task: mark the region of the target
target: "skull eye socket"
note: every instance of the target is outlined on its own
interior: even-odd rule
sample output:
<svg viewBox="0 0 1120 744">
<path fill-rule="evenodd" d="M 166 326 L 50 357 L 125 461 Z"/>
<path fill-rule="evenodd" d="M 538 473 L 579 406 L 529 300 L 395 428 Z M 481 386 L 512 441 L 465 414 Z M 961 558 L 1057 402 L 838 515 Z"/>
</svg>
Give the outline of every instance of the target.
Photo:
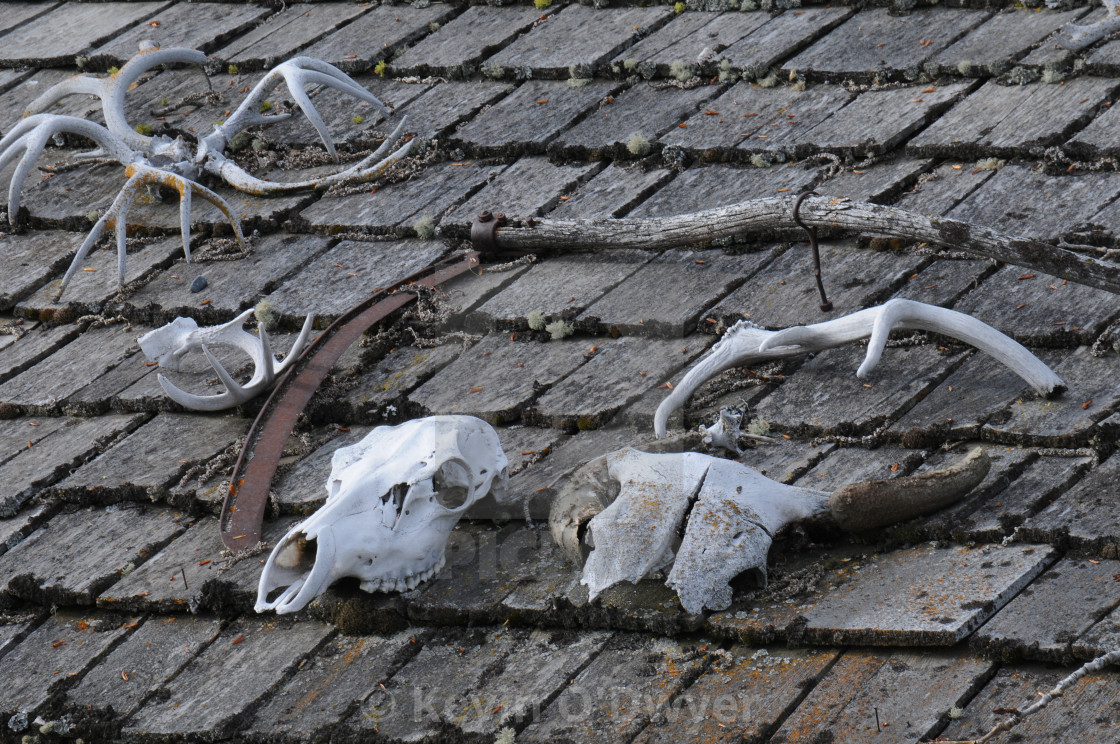
<svg viewBox="0 0 1120 744">
<path fill-rule="evenodd" d="M 432 478 L 434 497 L 441 506 L 453 510 L 461 507 L 468 501 L 471 483 L 469 473 L 462 463 L 453 460 L 449 460 L 441 465 Z"/>
</svg>

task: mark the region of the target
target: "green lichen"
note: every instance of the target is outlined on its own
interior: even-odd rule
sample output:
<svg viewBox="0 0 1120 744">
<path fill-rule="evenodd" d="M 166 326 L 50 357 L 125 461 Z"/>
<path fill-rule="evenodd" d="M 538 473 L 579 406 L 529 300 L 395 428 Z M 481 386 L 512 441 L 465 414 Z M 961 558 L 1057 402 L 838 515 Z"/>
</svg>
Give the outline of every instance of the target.
<svg viewBox="0 0 1120 744">
<path fill-rule="evenodd" d="M 239 74 L 239 70 L 238 66 L 234 64 L 229 64 L 227 70 L 229 75 L 234 76 Z"/>
<path fill-rule="evenodd" d="M 552 340 L 557 341 L 573 334 L 575 330 L 574 324 L 569 321 L 559 320 L 548 324 L 543 329 L 550 334 Z"/>
<path fill-rule="evenodd" d="M 119 72 L 119 68 L 115 66 L 108 68 L 107 72 L 111 76 L 116 74 Z"/>
<path fill-rule="evenodd" d="M 425 239 L 430 239 L 435 235 L 436 229 L 435 219 L 431 215 L 426 215 L 421 217 L 413 224 L 413 228 L 418 238 Z"/>
<path fill-rule="evenodd" d="M 573 64 L 568 67 L 569 77 L 567 81 L 567 86 L 571 88 L 579 88 L 584 86 L 591 82 L 591 67 L 585 64 Z"/>
<path fill-rule="evenodd" d="M 684 82 L 689 80 L 693 77 L 692 66 L 678 59 L 673 61 L 670 66 L 670 75 L 679 81 Z"/>
<path fill-rule="evenodd" d="M 634 132 L 627 143 L 627 149 L 631 154 L 639 157 L 643 157 L 649 153 L 651 149 L 651 144 L 649 140 L 639 132 Z"/>
<path fill-rule="evenodd" d="M 263 299 L 257 303 L 254 309 L 254 316 L 260 325 L 261 325 L 267 330 L 276 330 L 280 319 L 280 315 L 268 299 Z"/>
<path fill-rule="evenodd" d="M 553 0 L 534 0 L 534 7 L 539 10 L 543 10 L 551 6 Z"/>
<path fill-rule="evenodd" d="M 1064 75 L 1058 70 L 1050 68 L 1047 68 L 1042 71 L 1041 82 L 1048 84 L 1057 84 L 1063 81 Z"/>
<path fill-rule="evenodd" d="M 353 124 L 358 125 L 363 124 L 364 118 L 360 114 L 353 116 L 351 120 Z"/>
<path fill-rule="evenodd" d="M 269 112 L 273 109 L 273 105 L 271 101 L 266 100 L 261 102 L 259 110 L 262 114 Z"/>
<path fill-rule="evenodd" d="M 762 88 L 772 88 L 778 85 L 780 81 L 776 73 L 772 73 L 764 78 L 758 80 L 757 85 Z"/>
<path fill-rule="evenodd" d="M 677 14 L 683 13 L 686 8 L 685 2 L 676 2 L 674 5 L 674 12 Z"/>
<path fill-rule="evenodd" d="M 723 83 L 734 82 L 738 79 L 738 74 L 733 70 L 729 59 L 722 59 L 719 70 L 719 81 Z"/>
<path fill-rule="evenodd" d="M 375 65 L 373 69 L 373 73 L 379 76 L 384 77 L 388 66 L 386 60 L 381 60 Z"/>
<path fill-rule="evenodd" d="M 245 131 L 239 132 L 230 140 L 230 149 L 235 152 L 240 152 L 251 146 L 252 140 L 253 138 Z"/>
<path fill-rule="evenodd" d="M 480 72 L 485 76 L 494 79 L 501 79 L 504 74 L 504 70 L 499 63 L 491 62 L 482 65 L 480 68 Z"/>
<path fill-rule="evenodd" d="M 752 166 L 759 168 L 769 168 L 772 164 L 769 158 L 761 154 L 756 154 L 751 156 L 750 161 Z"/>
<path fill-rule="evenodd" d="M 769 422 L 760 418 L 755 418 L 748 423 L 746 430 L 748 433 L 756 436 L 767 436 L 770 431 L 770 427 Z"/>
<path fill-rule="evenodd" d="M 527 318 L 528 325 L 531 330 L 537 331 L 544 330 L 546 323 L 546 316 L 541 310 L 535 310 L 528 313 Z"/>
<path fill-rule="evenodd" d="M 137 124 L 135 128 L 136 132 L 144 136 L 151 136 L 153 131 L 152 126 L 147 124 Z"/>
</svg>

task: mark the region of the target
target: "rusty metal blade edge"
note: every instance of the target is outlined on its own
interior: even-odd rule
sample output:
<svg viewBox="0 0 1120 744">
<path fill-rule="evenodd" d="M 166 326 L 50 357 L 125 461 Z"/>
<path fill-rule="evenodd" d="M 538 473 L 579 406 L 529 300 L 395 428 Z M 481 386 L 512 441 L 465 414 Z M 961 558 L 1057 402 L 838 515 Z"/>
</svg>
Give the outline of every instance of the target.
<svg viewBox="0 0 1120 744">
<path fill-rule="evenodd" d="M 223 542 L 231 550 L 238 551 L 253 547 L 259 540 L 270 487 L 284 447 L 302 411 L 338 359 L 367 329 L 416 298 L 416 293 L 407 291 L 407 286 L 416 284 L 430 288 L 466 272 L 478 264 L 478 252 L 471 251 L 457 259 L 445 259 L 403 279 L 391 288 L 381 290 L 340 316 L 311 343 L 293 366 L 282 376 L 251 426 L 232 474 L 222 507 L 218 528 Z"/>
</svg>

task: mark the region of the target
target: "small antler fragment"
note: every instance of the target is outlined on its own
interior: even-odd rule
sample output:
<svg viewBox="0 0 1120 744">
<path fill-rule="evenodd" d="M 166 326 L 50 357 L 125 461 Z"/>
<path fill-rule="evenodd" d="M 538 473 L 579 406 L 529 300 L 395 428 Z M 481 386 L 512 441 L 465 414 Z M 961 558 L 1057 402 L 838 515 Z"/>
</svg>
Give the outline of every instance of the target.
<svg viewBox="0 0 1120 744">
<path fill-rule="evenodd" d="M 249 309 L 226 324 L 200 329 L 193 319 L 180 317 L 171 323 L 149 332 L 139 339 L 140 348 L 148 358 L 169 369 L 178 370 L 182 357 L 191 350 L 201 348 L 219 379 L 226 388 L 226 392 L 215 395 L 197 395 L 181 390 L 160 373 L 158 377 L 161 386 L 170 398 L 186 408 L 209 412 L 227 409 L 251 400 L 270 385 L 297 359 L 308 342 L 314 323 L 314 315 L 308 315 L 298 337 L 282 363 L 273 354 L 268 334 L 262 325 L 258 325 L 258 338 L 243 330 L 243 326 L 255 310 Z M 210 346 L 227 346 L 242 349 L 254 362 L 254 372 L 250 380 L 243 385 L 237 382 L 210 350 Z"/>
</svg>

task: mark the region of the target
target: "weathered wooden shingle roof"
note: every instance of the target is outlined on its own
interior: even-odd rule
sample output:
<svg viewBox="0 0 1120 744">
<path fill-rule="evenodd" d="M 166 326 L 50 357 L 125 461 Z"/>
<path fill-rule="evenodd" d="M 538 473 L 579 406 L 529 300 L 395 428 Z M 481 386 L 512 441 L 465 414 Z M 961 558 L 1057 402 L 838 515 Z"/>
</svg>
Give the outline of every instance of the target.
<svg viewBox="0 0 1120 744">
<path fill-rule="evenodd" d="M 135 339 L 180 314 L 217 324 L 267 298 L 289 334 L 310 311 L 329 321 L 379 288 L 460 248 L 474 214 L 488 208 L 521 222 L 536 218 L 660 217 L 805 189 L 948 216 L 1106 256 L 1117 247 L 1119 41 L 1070 53 L 1052 41 L 1060 25 L 1103 19 L 1103 8 L 1061 1 L 1054 9 L 987 3 L 801 6 L 798 1 L 653 5 L 451 5 L 420 0 L 412 6 L 369 3 L 0 2 L 0 132 L 9 131 L 30 101 L 67 75 L 122 65 L 144 40 L 200 48 L 215 59 L 209 84 L 196 68 L 152 73 L 129 93 L 129 121 L 190 139 L 226 117 L 269 66 L 300 52 L 338 64 L 408 119 L 420 142 L 412 165 L 363 187 L 266 199 L 217 185 L 253 236 L 248 251 L 232 245 L 221 213 L 200 201 L 194 208 L 194 261 L 183 262 L 176 202 L 151 199 L 130 214 L 129 288 L 118 295 L 113 250 L 96 251 L 59 302 L 56 287 L 77 246 L 125 181 L 120 165 L 55 166 L 84 143 L 66 137 L 44 156 L 24 195 L 21 227 L 0 237 L 0 740 L 492 741 L 505 728 L 520 742 L 913 742 L 925 737 L 974 738 L 1087 659 L 1120 645 L 1120 395 L 1116 295 L 1018 267 L 869 236 L 839 236 L 823 246 L 824 275 L 837 316 L 898 296 L 966 311 L 1017 338 L 1054 367 L 1070 389 L 1045 401 L 1001 365 L 969 348 L 921 336 L 889 349 L 871 381 L 854 377 L 864 351 L 854 347 L 724 375 L 704 388 L 672 426 L 707 424 L 721 407 L 739 406 L 782 441 L 741 457 L 775 479 L 821 489 L 934 469 L 956 457 L 959 442 L 981 443 L 994 460 L 990 476 L 956 507 L 870 535 L 792 529 L 772 549 L 769 588 L 740 583 L 730 610 L 689 616 L 660 580 L 615 586 L 593 602 L 540 523 L 464 521 L 452 535 L 445 571 L 407 594 L 367 595 L 344 583 L 292 618 L 251 612 L 264 553 L 226 555 L 215 523 L 230 468 L 259 402 L 223 415 L 184 412 L 165 398 Z M 671 386 L 735 319 L 775 328 L 823 320 L 800 234 L 757 235 L 719 247 L 551 255 L 462 277 L 342 357 L 291 439 L 264 534 L 271 541 L 323 501 L 330 453 L 376 426 L 430 413 L 471 413 L 497 424 L 513 471 L 511 487 L 540 518 L 558 481 L 589 458 L 652 438 L 652 413 Z M 1114 670 L 1089 676 L 1012 734 L 1033 742 L 1115 742 L 1120 734 L 1120 680 Z M 242 141 L 241 162 L 276 180 L 330 170 L 313 129 L 300 117 Z M 374 110 L 327 90 L 312 95 L 345 152 L 360 152 L 387 130 Z M 205 362 L 190 362 L 176 382 L 218 393 Z M 75 96 L 53 110 L 99 120 L 98 102 Z M 571 322 L 570 336 L 535 330 L 540 320 Z"/>
</svg>

